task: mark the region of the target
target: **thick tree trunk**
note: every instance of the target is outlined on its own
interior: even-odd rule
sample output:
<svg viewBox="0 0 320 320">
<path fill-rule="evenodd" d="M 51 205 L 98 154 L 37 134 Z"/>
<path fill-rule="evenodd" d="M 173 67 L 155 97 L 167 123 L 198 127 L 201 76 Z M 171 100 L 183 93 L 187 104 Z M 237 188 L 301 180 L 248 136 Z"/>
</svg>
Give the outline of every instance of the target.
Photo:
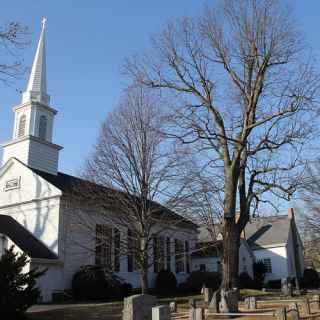
<svg viewBox="0 0 320 320">
<path fill-rule="evenodd" d="M 238 287 L 238 280 L 239 258 L 239 233 L 236 225 L 234 219 L 224 219 L 224 224 L 223 247 L 223 257 L 222 261 L 223 273 L 223 277 L 222 288 L 225 290 L 231 290 Z"/>
<path fill-rule="evenodd" d="M 148 292 L 149 287 L 148 286 L 148 269 L 146 270 L 142 270 L 141 273 L 140 277 L 141 287 L 141 293 L 143 294 L 147 294 Z"/>
</svg>

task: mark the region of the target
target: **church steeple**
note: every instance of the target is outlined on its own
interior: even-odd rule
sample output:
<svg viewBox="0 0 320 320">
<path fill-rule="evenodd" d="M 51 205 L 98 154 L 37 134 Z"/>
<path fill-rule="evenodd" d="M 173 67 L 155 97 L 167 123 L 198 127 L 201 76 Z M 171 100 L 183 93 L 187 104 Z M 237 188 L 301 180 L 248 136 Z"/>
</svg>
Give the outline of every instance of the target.
<svg viewBox="0 0 320 320">
<path fill-rule="evenodd" d="M 53 174 L 57 174 L 58 168 L 59 152 L 62 148 L 52 142 L 54 118 L 58 111 L 49 106 L 50 98 L 47 92 L 46 69 L 45 34 L 46 20 L 47 19 L 43 18 L 41 32 L 29 79 L 26 91 L 22 95 L 22 99 L 21 104 L 13 108 L 15 116 L 12 140 L 2 145 L 3 147 L 3 163 L 14 157 L 18 159 L 30 167 Z"/>
<path fill-rule="evenodd" d="M 42 26 L 41 33 L 37 48 L 32 67 L 26 91 L 23 94 L 22 99 L 22 103 L 25 103 L 31 100 L 37 101 L 48 105 L 50 101 L 50 97 L 47 93 L 46 64 L 45 38 L 46 18 L 42 18 Z"/>
</svg>

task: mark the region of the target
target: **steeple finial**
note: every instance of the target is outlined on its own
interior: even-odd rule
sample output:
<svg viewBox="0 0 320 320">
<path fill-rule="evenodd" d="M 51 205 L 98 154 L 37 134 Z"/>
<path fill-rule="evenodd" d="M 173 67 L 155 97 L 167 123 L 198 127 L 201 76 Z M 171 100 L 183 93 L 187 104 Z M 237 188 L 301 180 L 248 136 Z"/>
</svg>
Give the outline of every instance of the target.
<svg viewBox="0 0 320 320">
<path fill-rule="evenodd" d="M 23 93 L 22 102 L 23 103 L 29 102 L 30 100 L 35 101 L 46 104 L 49 104 L 50 97 L 47 93 L 46 72 L 46 63 L 45 40 L 45 30 L 47 18 L 43 17 L 41 22 L 42 24 L 41 33 L 32 67 L 26 91 Z"/>
</svg>

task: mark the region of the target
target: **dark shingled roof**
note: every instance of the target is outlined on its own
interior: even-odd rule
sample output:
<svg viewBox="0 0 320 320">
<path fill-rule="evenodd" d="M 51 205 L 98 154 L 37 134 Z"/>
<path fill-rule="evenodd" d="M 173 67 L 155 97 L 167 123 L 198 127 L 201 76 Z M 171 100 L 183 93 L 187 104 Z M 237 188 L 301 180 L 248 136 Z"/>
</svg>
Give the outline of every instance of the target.
<svg viewBox="0 0 320 320">
<path fill-rule="evenodd" d="M 15 219 L 10 216 L 4 215 L 0 215 L 0 233 L 6 236 L 12 240 L 17 246 L 31 258 L 48 259 L 58 259 L 57 255 L 48 248 L 30 232 L 19 223 Z"/>
<path fill-rule="evenodd" d="M 282 215 L 278 216 L 262 217 L 252 219 L 250 222 L 248 222 L 245 228 L 245 236 L 249 245 L 253 249 L 257 249 L 260 247 L 269 246 L 288 243 L 287 242 L 289 236 L 290 226 L 290 221 L 287 215 Z"/>
<path fill-rule="evenodd" d="M 74 192 L 79 184 L 82 187 L 90 186 L 96 188 L 98 194 L 102 191 L 104 191 L 100 194 L 110 193 L 111 194 L 115 192 L 122 192 L 100 185 L 96 184 L 92 182 L 76 177 L 60 172 L 57 173 L 57 175 L 54 175 L 29 167 L 32 171 L 62 191 L 66 194 Z M 166 218 L 171 219 L 175 221 L 180 221 L 179 224 L 181 227 L 185 227 L 195 229 L 199 227 L 191 221 L 181 216 L 169 209 L 165 207 L 158 203 L 152 201 L 153 205 L 157 207 L 160 215 L 163 219 Z M 80 197 L 84 197 L 84 193 L 81 193 Z"/>
</svg>

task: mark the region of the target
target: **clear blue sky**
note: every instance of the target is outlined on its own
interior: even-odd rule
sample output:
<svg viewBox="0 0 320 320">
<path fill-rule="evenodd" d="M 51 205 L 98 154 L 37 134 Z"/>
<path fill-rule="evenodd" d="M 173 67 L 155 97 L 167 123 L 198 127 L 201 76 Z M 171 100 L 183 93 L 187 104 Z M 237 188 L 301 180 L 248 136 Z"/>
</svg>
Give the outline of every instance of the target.
<svg viewBox="0 0 320 320">
<path fill-rule="evenodd" d="M 26 67 L 31 66 L 40 30 L 40 21 L 42 16 L 47 16 L 47 62 L 48 90 L 51 97 L 52 106 L 59 110 L 54 129 L 54 142 L 65 147 L 60 156 L 60 171 L 75 174 L 90 151 L 97 137 L 100 125 L 107 113 L 116 106 L 122 89 L 127 82 L 121 74 L 121 67 L 125 57 L 142 51 L 148 47 L 151 35 L 161 30 L 168 19 L 185 15 L 194 15 L 200 12 L 204 4 L 215 4 L 215 0 L 163 0 L 159 1 L 145 0 L 119 0 L 115 1 L 91 0 L 34 0 L 30 1 L 12 0 L 1 2 L 0 23 L 16 20 L 28 26 L 31 32 L 31 43 L 23 54 Z M 315 0 L 311 1 L 291 0 L 297 21 L 316 54 L 320 57 L 319 15 L 320 2 Z M 20 102 L 20 95 L 16 90 L 25 90 L 28 75 L 10 87 L 0 84 L 0 142 L 11 139 L 13 120 L 12 107 Z"/>
</svg>

